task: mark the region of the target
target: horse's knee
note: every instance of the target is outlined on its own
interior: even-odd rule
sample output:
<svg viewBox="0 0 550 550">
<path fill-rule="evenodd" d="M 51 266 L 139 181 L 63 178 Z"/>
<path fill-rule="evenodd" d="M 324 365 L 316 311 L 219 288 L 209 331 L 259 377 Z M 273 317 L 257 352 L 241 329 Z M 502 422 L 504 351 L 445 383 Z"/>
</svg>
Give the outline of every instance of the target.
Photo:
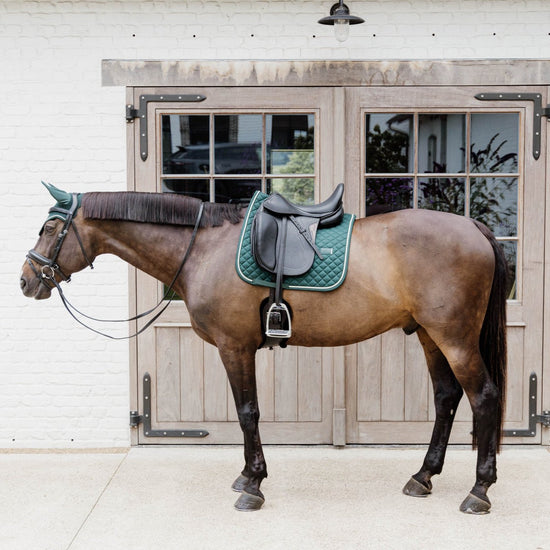
<svg viewBox="0 0 550 550">
<path fill-rule="evenodd" d="M 439 416 L 445 416 L 449 414 L 453 416 L 460 401 L 463 395 L 463 390 L 458 383 L 453 384 L 446 384 L 444 385 L 440 384 L 435 388 L 434 395 L 436 414 Z"/>
<path fill-rule="evenodd" d="M 249 402 L 244 404 L 238 408 L 237 412 L 239 421 L 241 428 L 245 432 L 255 430 L 257 426 L 259 421 L 260 415 L 258 408 L 255 404 Z"/>
</svg>

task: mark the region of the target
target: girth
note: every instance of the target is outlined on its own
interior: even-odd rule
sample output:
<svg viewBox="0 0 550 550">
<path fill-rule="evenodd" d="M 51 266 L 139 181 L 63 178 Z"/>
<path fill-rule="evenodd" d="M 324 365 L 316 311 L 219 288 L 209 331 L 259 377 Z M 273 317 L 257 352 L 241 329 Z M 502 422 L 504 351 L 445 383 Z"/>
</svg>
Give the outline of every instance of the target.
<svg viewBox="0 0 550 550">
<path fill-rule="evenodd" d="M 322 254 L 315 244 L 316 232 L 319 227 L 331 227 L 340 223 L 344 215 L 342 200 L 344 185 L 340 183 L 330 198 L 319 204 L 311 206 L 295 205 L 279 194 L 273 194 L 264 201 L 254 217 L 251 233 L 251 247 L 254 258 L 260 267 L 275 276 L 275 289 L 271 296 L 265 319 L 266 345 L 280 344 L 283 348 L 286 341 L 291 335 L 291 314 L 282 297 L 284 276 L 298 276 L 307 273 L 311 268 L 316 255 L 323 260 Z"/>
</svg>

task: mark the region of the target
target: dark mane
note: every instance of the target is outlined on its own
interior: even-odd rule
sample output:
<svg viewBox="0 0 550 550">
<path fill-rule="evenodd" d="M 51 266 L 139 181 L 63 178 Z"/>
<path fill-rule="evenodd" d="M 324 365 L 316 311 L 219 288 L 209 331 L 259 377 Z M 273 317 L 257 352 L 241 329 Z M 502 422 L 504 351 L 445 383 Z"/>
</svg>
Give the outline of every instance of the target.
<svg viewBox="0 0 550 550">
<path fill-rule="evenodd" d="M 90 219 L 131 221 L 149 223 L 177 225 L 191 225 L 195 224 L 201 201 L 200 199 L 174 194 L 131 192 L 93 192 L 83 194 L 81 207 L 84 217 Z M 201 223 L 201 227 L 221 226 L 225 220 L 233 224 L 238 223 L 242 217 L 240 204 L 213 203 L 205 202 Z"/>
</svg>

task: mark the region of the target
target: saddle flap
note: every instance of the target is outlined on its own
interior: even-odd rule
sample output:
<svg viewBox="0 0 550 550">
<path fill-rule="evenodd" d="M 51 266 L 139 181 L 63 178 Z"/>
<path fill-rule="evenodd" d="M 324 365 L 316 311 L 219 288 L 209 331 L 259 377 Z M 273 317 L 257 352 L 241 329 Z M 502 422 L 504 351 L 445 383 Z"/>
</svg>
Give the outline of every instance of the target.
<svg viewBox="0 0 550 550">
<path fill-rule="evenodd" d="M 271 273 L 276 274 L 282 261 L 283 276 L 299 276 L 310 270 L 315 257 L 315 251 L 303 236 L 295 225 L 287 220 L 273 215 L 261 206 L 255 216 L 252 224 L 251 239 L 252 254 L 260 267 Z M 313 218 L 300 218 L 302 227 L 308 231 L 311 241 L 315 242 L 318 220 Z M 287 223 L 285 242 L 281 244 L 282 232 L 282 223 Z M 278 250 L 284 250 L 282 257 L 278 258 Z"/>
</svg>

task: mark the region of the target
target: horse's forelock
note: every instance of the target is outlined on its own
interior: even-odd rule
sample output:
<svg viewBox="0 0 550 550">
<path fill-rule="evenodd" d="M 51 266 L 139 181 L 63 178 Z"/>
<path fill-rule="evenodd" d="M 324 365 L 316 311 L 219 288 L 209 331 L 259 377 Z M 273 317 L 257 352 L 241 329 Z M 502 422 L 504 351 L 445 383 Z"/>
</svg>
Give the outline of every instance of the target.
<svg viewBox="0 0 550 550">
<path fill-rule="evenodd" d="M 92 219 L 129 221 L 177 225 L 194 225 L 197 217 L 201 202 L 199 199 L 176 194 L 147 193 L 131 192 L 97 192 L 84 194 L 82 200 L 82 212 L 85 218 Z M 219 226 L 226 220 L 234 224 L 241 220 L 241 210 L 238 204 L 222 204 L 206 203 L 200 227 Z"/>
</svg>

